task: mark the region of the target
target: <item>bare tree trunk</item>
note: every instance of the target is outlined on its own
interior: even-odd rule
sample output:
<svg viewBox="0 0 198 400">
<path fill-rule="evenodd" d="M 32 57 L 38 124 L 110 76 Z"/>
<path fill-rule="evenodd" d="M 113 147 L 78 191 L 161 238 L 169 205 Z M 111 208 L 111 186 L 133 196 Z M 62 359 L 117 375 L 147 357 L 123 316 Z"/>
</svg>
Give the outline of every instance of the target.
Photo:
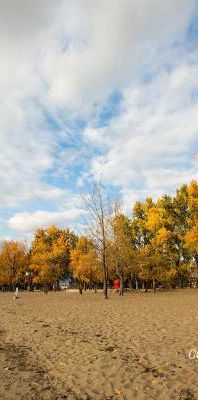
<svg viewBox="0 0 198 400">
<path fill-rule="evenodd" d="M 153 287 L 153 293 L 155 293 L 156 289 L 156 283 L 154 277 L 153 279 L 153 283 L 152 281 Z"/>
<path fill-rule="evenodd" d="M 104 217 L 104 213 L 103 211 L 102 200 L 100 196 L 101 214 L 101 219 L 102 237 L 102 248 L 103 252 L 102 256 L 103 264 L 103 271 L 104 277 L 103 275 L 104 282 L 103 291 L 103 295 L 104 299 L 108 299 L 108 269 L 106 261 L 106 239 L 105 230 Z"/>
<path fill-rule="evenodd" d="M 81 281 L 79 284 L 79 294 L 81 294 L 82 296 L 83 288 Z"/>
<path fill-rule="evenodd" d="M 107 270 L 106 261 L 105 253 L 103 253 L 103 295 L 104 299 L 108 299 L 108 288 L 107 284 L 108 278 Z"/>
<path fill-rule="evenodd" d="M 149 285 L 147 280 L 146 282 L 145 289 L 146 294 L 148 291 Z"/>
<path fill-rule="evenodd" d="M 97 183 L 94 187 L 92 192 L 89 195 L 87 199 L 85 197 L 84 201 L 87 212 L 88 210 L 89 220 L 88 225 L 90 232 L 91 237 L 92 237 L 99 256 L 101 260 L 102 267 L 103 273 L 103 298 L 108 300 L 108 267 L 106 258 L 107 254 L 106 243 L 107 243 L 108 231 L 107 229 L 109 213 L 108 205 L 105 200 L 104 188 L 101 183 Z"/>
<path fill-rule="evenodd" d="M 120 281 L 119 295 L 122 296 L 123 296 L 124 292 L 123 283 L 123 278 L 121 278 Z"/>
<path fill-rule="evenodd" d="M 108 299 L 108 292 L 107 281 L 108 280 L 104 279 L 103 286 L 103 295 L 104 299 Z"/>
<path fill-rule="evenodd" d="M 120 275 L 120 282 L 119 295 L 122 296 L 123 296 L 124 292 L 124 288 L 123 275 L 123 270 Z"/>
<path fill-rule="evenodd" d="M 198 254 L 196 255 L 195 256 L 196 270 L 196 288 L 198 288 Z"/>
<path fill-rule="evenodd" d="M 180 286 L 183 290 L 184 287 L 184 284 L 183 279 L 184 278 L 180 277 Z"/>
<path fill-rule="evenodd" d="M 130 276 L 129 281 L 129 290 L 131 293 L 132 289 L 132 280 Z"/>
<path fill-rule="evenodd" d="M 135 280 L 136 290 L 139 290 L 138 281 L 136 277 Z"/>
<path fill-rule="evenodd" d="M 44 293 L 47 294 L 48 292 L 48 286 L 45 282 L 44 287 Z"/>
</svg>

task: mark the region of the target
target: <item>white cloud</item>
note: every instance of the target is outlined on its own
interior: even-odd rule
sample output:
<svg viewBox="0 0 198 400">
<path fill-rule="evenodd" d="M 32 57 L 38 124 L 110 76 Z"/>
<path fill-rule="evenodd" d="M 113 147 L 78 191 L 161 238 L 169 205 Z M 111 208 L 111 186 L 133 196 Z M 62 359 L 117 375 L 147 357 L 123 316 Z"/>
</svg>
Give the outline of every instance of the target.
<svg viewBox="0 0 198 400">
<path fill-rule="evenodd" d="M 60 43 L 55 40 L 46 53 L 42 67 L 49 87 L 49 100 L 54 106 L 69 107 L 85 113 L 90 112 L 95 103 L 105 101 L 107 97 L 115 88 L 126 86 L 131 79 L 133 74 L 139 72 L 156 56 L 156 51 L 174 40 L 179 35 L 184 35 L 194 8 L 197 2 L 193 0 L 178 0 L 162 2 L 155 0 L 127 0 L 97 1 L 90 0 L 84 1 L 77 0 L 72 3 L 65 1 L 61 10 L 62 18 L 60 23 L 65 36 L 65 52 L 61 51 Z M 61 47 L 64 48 L 64 42 Z"/>
<path fill-rule="evenodd" d="M 11 228 L 17 231 L 21 231 L 26 233 L 33 232 L 35 229 L 48 226 L 52 224 L 64 226 L 73 225 L 75 220 L 79 218 L 82 213 L 82 210 L 75 208 L 71 208 L 66 211 L 57 211 L 51 212 L 42 210 L 31 213 L 29 212 L 17 213 L 9 219 L 8 223 Z"/>
<path fill-rule="evenodd" d="M 105 181 L 123 186 L 122 190 L 128 190 L 132 180 L 136 186 L 139 181 L 151 188 L 158 187 L 146 174 L 163 158 L 162 172 L 165 164 L 168 171 L 172 170 L 170 164 L 175 157 L 175 165 L 183 157 L 184 151 L 195 139 L 197 106 L 190 103 L 189 93 L 197 78 L 197 64 L 187 63 L 185 59 L 179 63 L 178 55 L 168 47 L 176 40 L 182 42 L 197 3 L 197 0 L 175 0 L 163 2 L 156 0 L 57 0 L 43 0 L 39 1 L 27 0 L 0 0 L 0 91 L 1 97 L 0 120 L 0 181 L 1 185 L 0 202 L 3 207 L 20 207 L 30 201 L 53 199 L 61 202 L 67 193 L 61 187 L 66 186 L 49 179 L 49 171 L 56 177 L 65 177 L 68 181 L 70 173 L 81 160 L 85 166 L 82 175 L 78 180 L 79 187 L 85 182 L 90 172 L 91 149 L 94 143 L 106 154 L 94 160 L 92 172 L 94 176 L 103 174 Z M 124 98 L 121 115 L 113 118 L 112 122 L 105 128 L 98 129 L 94 124 L 101 108 L 114 90 L 122 92 Z M 12 229 L 22 226 L 26 219 L 30 221 L 25 230 L 32 229 L 32 214 L 28 212 L 12 216 L 10 224 Z M 151 84 L 135 87 L 134 82 L 139 79 L 147 68 L 158 75 Z M 76 119 L 87 119 L 88 126 L 82 139 L 78 127 L 71 136 L 68 127 Z M 44 210 L 45 215 L 33 214 L 38 220 L 59 219 L 61 211 L 49 213 Z M 161 66 L 165 62 L 175 66 L 171 75 L 161 70 Z M 48 116 L 58 121 L 58 129 L 48 122 Z M 88 150 L 84 148 L 81 139 L 89 144 Z M 74 143 L 72 148 L 65 148 L 70 140 Z M 190 175 L 194 173 L 193 164 L 189 170 Z"/>
<path fill-rule="evenodd" d="M 101 145 L 102 139 L 101 141 L 102 131 L 104 130 L 100 129 L 101 130 L 97 129 L 88 127 L 84 130 L 84 133 L 85 139 L 93 143 L 99 143 Z"/>
<path fill-rule="evenodd" d="M 198 112 L 198 101 L 192 101 L 193 91 L 198 90 L 198 59 L 195 52 L 193 57 L 187 58 L 179 63 L 171 72 L 165 72 L 153 77 L 150 83 L 133 86 L 124 92 L 124 97 L 121 107 L 122 111 L 120 115 L 114 117 L 109 124 L 103 131 L 101 139 L 104 135 L 104 131 L 108 131 L 108 141 L 104 154 L 92 160 L 92 175 L 101 178 L 108 184 L 120 185 L 124 194 L 133 190 L 136 198 L 138 193 L 141 198 L 143 189 L 144 195 L 148 194 L 157 195 L 167 191 L 172 191 L 176 186 L 198 177 L 196 161 L 198 128 L 197 116 Z M 100 127 L 98 134 L 102 131 Z"/>
</svg>

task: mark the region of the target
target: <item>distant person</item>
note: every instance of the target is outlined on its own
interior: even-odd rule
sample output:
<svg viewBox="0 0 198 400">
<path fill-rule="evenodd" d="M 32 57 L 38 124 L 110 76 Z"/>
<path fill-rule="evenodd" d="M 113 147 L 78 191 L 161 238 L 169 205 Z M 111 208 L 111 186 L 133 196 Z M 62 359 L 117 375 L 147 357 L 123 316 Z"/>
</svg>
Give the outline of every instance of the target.
<svg viewBox="0 0 198 400">
<path fill-rule="evenodd" d="M 18 299 L 19 295 L 18 296 L 19 292 L 18 287 L 16 287 L 15 294 L 14 293 L 14 298 L 15 300 Z"/>
</svg>

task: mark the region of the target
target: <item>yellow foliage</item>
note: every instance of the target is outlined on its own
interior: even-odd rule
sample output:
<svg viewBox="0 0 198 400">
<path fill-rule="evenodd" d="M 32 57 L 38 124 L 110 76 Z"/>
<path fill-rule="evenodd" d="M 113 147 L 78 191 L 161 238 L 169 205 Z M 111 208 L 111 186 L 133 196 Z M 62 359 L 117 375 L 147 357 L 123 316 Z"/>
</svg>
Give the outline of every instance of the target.
<svg viewBox="0 0 198 400">
<path fill-rule="evenodd" d="M 163 224 L 164 220 L 164 210 L 161 208 L 153 207 L 149 209 L 147 215 L 146 227 L 151 230 L 155 231 L 160 228 Z"/>
<path fill-rule="evenodd" d="M 23 242 L 11 241 L 5 241 L 2 246 L 0 254 L 0 284 L 10 284 L 8 285 L 19 283 L 23 283 L 26 270 L 27 270 L 29 261 L 28 258 L 25 245 Z"/>
<path fill-rule="evenodd" d="M 193 180 L 188 187 L 188 200 L 190 212 L 190 218 L 191 220 L 196 219 L 198 219 L 198 183 L 194 180 Z"/>
<path fill-rule="evenodd" d="M 195 253 L 198 253 L 198 221 L 197 221 L 194 226 L 192 226 L 190 230 L 186 233 L 185 238 L 186 246 L 192 250 L 194 254 Z"/>
<path fill-rule="evenodd" d="M 71 269 L 73 273 L 74 278 L 81 282 L 87 282 L 85 283 L 96 282 L 101 281 L 102 279 L 101 267 L 95 250 L 92 243 L 89 239 L 85 237 L 80 237 L 76 247 L 71 253 Z"/>
<path fill-rule="evenodd" d="M 70 260 L 70 253 L 75 241 L 74 235 L 67 230 L 59 229 L 53 225 L 45 229 L 39 229 L 36 231 L 34 239 L 31 244 L 30 255 L 30 266 L 34 273 L 34 282 L 39 283 L 51 283 L 65 277 L 66 273 L 67 273 Z"/>
</svg>

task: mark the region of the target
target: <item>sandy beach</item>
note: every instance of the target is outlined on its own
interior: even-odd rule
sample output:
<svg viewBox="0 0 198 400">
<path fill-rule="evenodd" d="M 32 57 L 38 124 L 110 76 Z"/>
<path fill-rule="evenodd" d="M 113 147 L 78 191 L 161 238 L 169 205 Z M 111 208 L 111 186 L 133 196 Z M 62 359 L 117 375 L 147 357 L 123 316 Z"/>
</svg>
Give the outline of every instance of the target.
<svg viewBox="0 0 198 400">
<path fill-rule="evenodd" d="M 0 400 L 53 400 L 57 399 L 80 400 L 106 400 L 121 399 L 130 400 L 134 399 L 143 400 L 198 400 L 198 358 L 189 359 L 189 353 L 192 348 L 198 351 L 198 292 L 195 288 L 175 291 L 143 294 L 139 293 L 127 294 L 122 297 L 112 293 L 109 300 L 102 300 L 102 293 L 87 292 L 81 296 L 77 293 L 60 292 L 44 294 L 40 292 L 34 293 L 22 292 L 18 300 L 13 300 L 13 293 L 0 293 Z"/>
</svg>

